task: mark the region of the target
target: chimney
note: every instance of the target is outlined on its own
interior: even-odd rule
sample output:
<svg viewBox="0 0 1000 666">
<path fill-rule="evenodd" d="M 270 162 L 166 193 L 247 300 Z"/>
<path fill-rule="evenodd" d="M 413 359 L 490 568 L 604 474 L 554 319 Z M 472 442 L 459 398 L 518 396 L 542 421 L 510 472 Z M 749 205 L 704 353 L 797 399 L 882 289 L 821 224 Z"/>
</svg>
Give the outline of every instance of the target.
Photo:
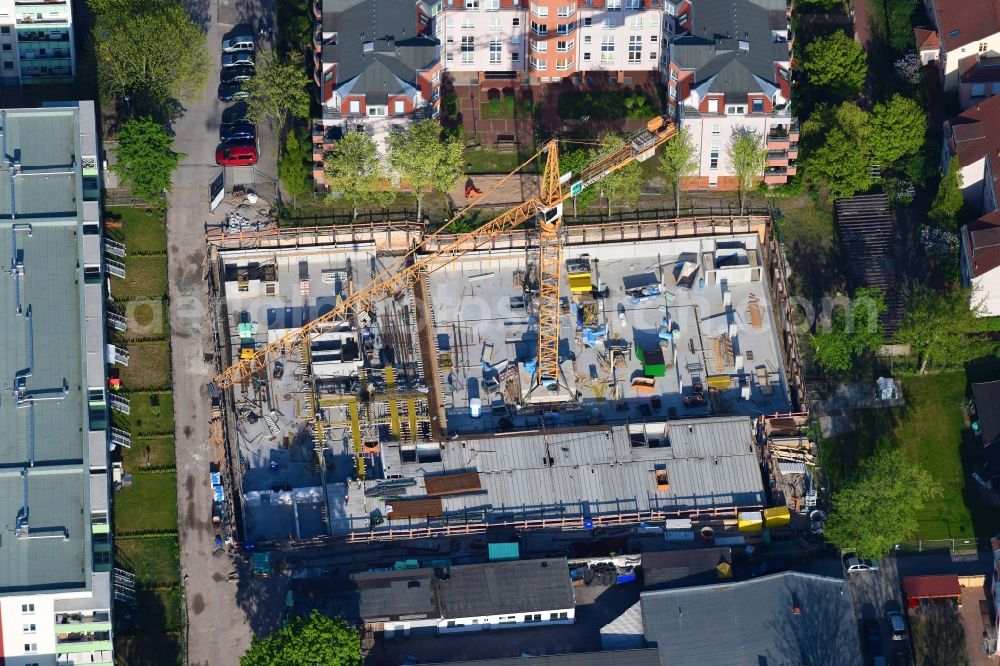
<svg viewBox="0 0 1000 666">
<path fill-rule="evenodd" d="M 797 601 L 794 601 L 793 604 L 792 611 L 794 615 L 801 615 L 801 608 Z"/>
</svg>

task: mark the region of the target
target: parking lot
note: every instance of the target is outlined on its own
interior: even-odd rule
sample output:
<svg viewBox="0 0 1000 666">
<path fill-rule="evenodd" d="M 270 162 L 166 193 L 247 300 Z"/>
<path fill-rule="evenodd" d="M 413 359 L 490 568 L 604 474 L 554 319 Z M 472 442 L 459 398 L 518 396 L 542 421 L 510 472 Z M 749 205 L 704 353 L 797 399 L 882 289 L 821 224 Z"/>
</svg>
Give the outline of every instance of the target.
<svg viewBox="0 0 1000 666">
<path fill-rule="evenodd" d="M 188 103 L 174 126 L 176 150 L 187 154 L 174 177 L 167 218 L 171 339 L 173 354 L 172 380 L 174 387 L 179 530 L 188 630 L 188 665 L 235 665 L 250 641 L 251 631 L 269 630 L 280 621 L 281 600 L 275 595 L 242 591 L 237 599 L 237 587 L 226 579 L 234 564 L 228 557 L 213 557 L 215 532 L 211 523 L 212 495 L 208 472 L 210 400 L 207 387 L 214 375 L 212 330 L 208 307 L 206 272 L 205 220 L 209 210 L 209 183 L 221 171 L 214 161 L 224 104 L 217 99 L 222 39 L 240 23 L 256 26 L 261 19 L 273 20 L 273 0 L 187 0 L 188 13 L 204 27 L 214 66 L 200 100 Z M 274 192 L 271 179 L 276 172 L 276 140 L 268 128 L 260 127 L 259 161 L 255 167 L 242 167 L 227 174 L 227 183 L 252 181 L 262 184 L 261 193 Z"/>
<path fill-rule="evenodd" d="M 860 626 L 862 644 L 867 645 L 864 632 L 864 620 L 873 619 L 878 621 L 882 639 L 881 644 L 881 654 L 887 657 L 887 662 L 900 665 L 912 663 L 908 641 L 893 641 L 886 616 L 889 611 L 903 612 L 903 600 L 896 558 L 890 557 L 882 560 L 879 564 L 879 570 L 847 574 L 847 578 L 851 587 L 856 613 Z"/>
</svg>

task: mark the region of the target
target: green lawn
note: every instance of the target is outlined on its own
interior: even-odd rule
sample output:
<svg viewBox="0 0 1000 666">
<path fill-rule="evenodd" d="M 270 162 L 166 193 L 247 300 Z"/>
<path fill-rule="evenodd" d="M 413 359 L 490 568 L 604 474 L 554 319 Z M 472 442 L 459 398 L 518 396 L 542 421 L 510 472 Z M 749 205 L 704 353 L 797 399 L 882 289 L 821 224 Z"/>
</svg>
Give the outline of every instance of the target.
<svg viewBox="0 0 1000 666">
<path fill-rule="evenodd" d="M 139 470 L 145 467 L 166 467 L 175 465 L 175 444 L 173 436 L 163 437 L 136 437 L 133 433 L 132 442 L 132 448 L 123 451 L 123 461 L 126 469 L 131 472 Z"/>
<path fill-rule="evenodd" d="M 167 251 L 167 239 L 165 226 L 155 209 L 147 215 L 147 209 L 127 207 L 110 207 L 106 209 L 107 217 L 121 220 L 122 225 L 120 229 L 112 228 L 108 230 L 109 237 L 120 242 L 126 242 L 127 252 L 140 253 L 162 253 Z"/>
<path fill-rule="evenodd" d="M 124 279 L 116 277 L 111 277 L 111 292 L 114 297 L 123 299 L 139 297 L 146 297 L 156 299 L 165 296 L 167 292 L 167 260 L 165 256 L 126 256 L 124 260 L 126 277 Z"/>
<path fill-rule="evenodd" d="M 932 474 L 942 488 L 942 495 L 930 500 L 920 521 L 920 533 L 913 536 L 926 539 L 990 537 L 1000 529 L 1000 514 L 982 501 L 970 477 L 973 470 L 972 453 L 978 445 L 971 434 L 965 412 L 966 392 L 969 378 L 963 370 L 932 375 L 904 377 L 902 381 L 906 406 L 896 410 L 860 410 L 856 412 L 857 430 L 853 433 L 828 440 L 824 443 L 823 456 L 827 478 L 834 490 L 852 475 L 862 460 L 880 447 L 900 446 L 908 458 Z M 971 381 L 980 381 L 984 377 L 972 376 Z M 975 367 L 969 373 L 980 374 Z"/>
<path fill-rule="evenodd" d="M 134 394 L 129 396 L 130 404 L 130 413 L 126 421 L 133 436 L 142 436 L 154 433 L 172 432 L 174 426 L 173 415 L 173 398 L 171 393 L 166 392 L 147 394 Z"/>
<path fill-rule="evenodd" d="M 532 155 L 534 151 L 529 151 L 529 147 L 522 147 L 517 150 L 507 151 L 500 151 L 484 148 L 470 148 L 465 151 L 464 156 L 466 163 L 465 173 L 469 175 L 486 174 L 506 174 L 511 172 Z M 537 164 L 528 164 L 521 173 L 537 173 Z"/>
<path fill-rule="evenodd" d="M 170 350 L 168 342 L 164 341 L 154 341 L 132 342 L 128 344 L 129 360 L 129 366 L 120 368 L 120 373 L 124 389 L 146 389 L 163 387 L 170 384 Z"/>
<path fill-rule="evenodd" d="M 115 495 L 115 531 L 168 530 L 177 529 L 176 480 L 176 473 L 135 473 L 133 469 L 133 486 L 118 491 Z"/>
<path fill-rule="evenodd" d="M 178 545 L 176 537 L 157 537 L 153 538 L 122 538 L 115 541 L 116 546 L 126 558 L 135 564 L 134 573 L 138 587 L 168 586 L 177 585 L 180 581 L 178 565 Z"/>
</svg>

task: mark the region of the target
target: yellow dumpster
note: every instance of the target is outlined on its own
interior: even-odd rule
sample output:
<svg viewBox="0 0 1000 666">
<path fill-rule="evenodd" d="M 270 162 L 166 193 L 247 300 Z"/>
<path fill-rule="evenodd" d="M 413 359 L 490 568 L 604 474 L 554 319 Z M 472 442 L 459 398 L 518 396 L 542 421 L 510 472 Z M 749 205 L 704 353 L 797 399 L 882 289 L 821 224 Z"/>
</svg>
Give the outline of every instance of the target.
<svg viewBox="0 0 1000 666">
<path fill-rule="evenodd" d="M 570 291 L 573 293 L 586 293 L 592 291 L 591 273 L 586 273 L 570 274 L 568 277 Z"/>
<path fill-rule="evenodd" d="M 732 381 L 731 377 L 728 375 L 712 375 L 707 378 L 707 383 L 710 388 L 718 390 L 725 390 L 731 387 Z"/>
<path fill-rule="evenodd" d="M 750 512 L 740 512 L 738 515 L 738 530 L 741 532 L 748 532 L 761 531 L 763 528 L 763 512 L 755 511 Z"/>
<path fill-rule="evenodd" d="M 790 523 L 790 513 L 787 506 L 766 508 L 763 513 L 766 526 L 769 528 L 779 528 L 788 526 Z"/>
</svg>

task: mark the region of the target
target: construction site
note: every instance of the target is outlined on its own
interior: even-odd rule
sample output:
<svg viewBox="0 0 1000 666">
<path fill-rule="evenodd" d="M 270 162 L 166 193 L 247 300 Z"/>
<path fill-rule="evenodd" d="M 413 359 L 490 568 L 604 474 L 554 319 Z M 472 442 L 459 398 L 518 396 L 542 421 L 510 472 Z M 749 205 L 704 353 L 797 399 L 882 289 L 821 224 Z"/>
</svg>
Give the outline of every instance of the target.
<svg viewBox="0 0 1000 666">
<path fill-rule="evenodd" d="M 685 218 L 571 227 L 558 224 L 564 193 L 550 150 L 541 195 L 468 234 L 429 233 L 421 224 L 217 232 L 209 238 L 220 371 L 216 384 L 236 532 L 241 541 L 262 545 L 384 540 L 481 533 L 495 527 L 575 529 L 656 521 L 733 520 L 746 512 L 762 512 L 776 500 L 792 505 L 768 478 L 770 422 L 799 426 L 804 396 L 781 259 L 767 217 Z M 652 124 L 623 154 L 583 172 L 574 190 L 663 143 L 673 132 Z"/>
</svg>

